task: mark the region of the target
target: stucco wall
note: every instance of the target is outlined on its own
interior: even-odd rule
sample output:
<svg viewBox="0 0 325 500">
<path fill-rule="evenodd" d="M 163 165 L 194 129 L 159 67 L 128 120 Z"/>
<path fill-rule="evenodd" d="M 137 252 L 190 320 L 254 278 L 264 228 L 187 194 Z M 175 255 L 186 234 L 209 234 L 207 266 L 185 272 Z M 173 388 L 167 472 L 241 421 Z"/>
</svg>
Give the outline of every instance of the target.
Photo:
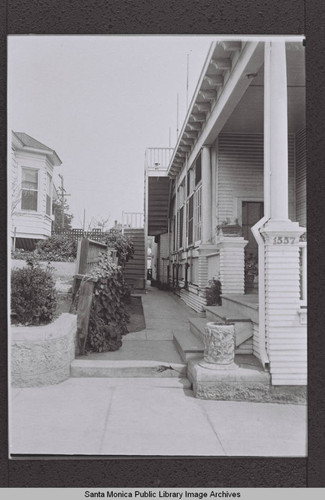
<svg viewBox="0 0 325 500">
<path fill-rule="evenodd" d="M 56 384 L 65 380 L 70 377 L 70 365 L 75 356 L 75 346 L 77 326 L 77 316 L 68 313 L 64 313 L 55 321 L 49 325 L 41 326 L 21 327 L 15 326 L 11 327 L 10 338 L 11 336 L 11 354 L 10 358 L 11 378 L 11 383 L 13 387 L 30 387 L 51 385 Z"/>
</svg>

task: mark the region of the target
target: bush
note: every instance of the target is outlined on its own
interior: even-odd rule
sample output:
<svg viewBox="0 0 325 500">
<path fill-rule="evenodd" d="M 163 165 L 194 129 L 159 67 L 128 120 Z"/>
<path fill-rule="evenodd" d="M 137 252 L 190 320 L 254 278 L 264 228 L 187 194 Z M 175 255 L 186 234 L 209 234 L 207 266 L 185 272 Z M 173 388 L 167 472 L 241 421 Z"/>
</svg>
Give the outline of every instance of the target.
<svg viewBox="0 0 325 500">
<path fill-rule="evenodd" d="M 206 294 L 207 304 L 209 306 L 216 305 L 220 305 L 222 304 L 221 295 L 221 283 L 219 280 L 213 279 L 208 282 L 209 286 L 206 290 Z"/>
<path fill-rule="evenodd" d="M 27 267 L 20 269 L 13 269 L 11 273 L 11 310 L 13 314 L 13 323 L 20 323 L 26 325 L 33 325 L 46 324 L 52 321 L 56 309 L 57 301 L 57 297 L 55 289 L 55 283 L 50 266 L 48 266 L 44 269 L 38 264 L 30 261 Z"/>
<path fill-rule="evenodd" d="M 63 235 L 53 235 L 46 240 L 42 240 L 37 243 L 35 251 L 35 255 L 41 260 L 60 261 L 75 261 L 77 254 L 77 243 L 74 239 L 67 235 L 61 234 Z"/>
<path fill-rule="evenodd" d="M 121 230 L 113 228 L 106 234 L 104 241 L 110 247 L 114 248 L 117 252 L 118 263 L 120 266 L 124 266 L 126 262 L 133 258 L 134 252 L 134 247 L 131 238 L 122 234 Z"/>
<path fill-rule="evenodd" d="M 129 300 L 130 294 L 130 289 L 125 281 L 121 267 L 109 261 L 106 256 L 102 256 L 93 273 L 97 280 L 94 289 L 94 295 L 90 314 L 88 334 L 86 349 L 98 352 L 113 351 L 119 349 L 122 344 L 122 335 L 127 333 L 127 324 L 129 317 L 125 308 L 125 303 Z"/>
</svg>

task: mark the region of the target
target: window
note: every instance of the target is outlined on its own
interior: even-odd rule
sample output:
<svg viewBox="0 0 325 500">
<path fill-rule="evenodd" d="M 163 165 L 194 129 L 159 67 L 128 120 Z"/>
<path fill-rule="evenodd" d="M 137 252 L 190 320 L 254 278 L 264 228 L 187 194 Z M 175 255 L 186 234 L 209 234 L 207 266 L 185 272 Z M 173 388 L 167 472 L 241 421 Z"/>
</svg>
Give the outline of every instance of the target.
<svg viewBox="0 0 325 500">
<path fill-rule="evenodd" d="M 51 215 L 52 197 L 52 178 L 48 172 L 47 175 L 47 179 L 46 198 L 46 214 L 50 216 Z"/>
<path fill-rule="evenodd" d="M 38 205 L 38 170 L 36 169 L 22 167 L 22 197 L 21 206 L 22 210 L 26 210 L 37 211 Z"/>
<path fill-rule="evenodd" d="M 173 234 L 173 251 L 176 251 L 177 241 L 177 234 L 176 229 L 177 231 L 176 222 L 176 218 L 177 217 L 173 216 L 172 228 Z"/>
<path fill-rule="evenodd" d="M 188 234 L 187 232 L 188 238 L 188 243 L 189 245 L 193 243 L 193 219 L 194 211 L 193 209 L 194 195 L 192 194 L 188 201 L 187 210 L 187 214 L 188 222 L 187 226 Z"/>
<path fill-rule="evenodd" d="M 192 178 L 191 171 L 190 169 L 187 174 L 187 197 L 189 196 L 192 190 L 191 182 Z"/>
<path fill-rule="evenodd" d="M 184 207 L 182 207 L 179 212 L 179 248 L 182 248 L 183 244 L 183 219 Z"/>
<path fill-rule="evenodd" d="M 202 211 L 201 207 L 202 203 L 201 198 L 202 200 L 202 194 L 201 196 L 202 190 L 202 186 L 200 186 L 197 190 L 195 194 L 195 218 L 194 216 L 195 224 L 195 228 L 194 232 L 195 234 L 194 238 L 196 242 L 197 241 L 201 240 L 201 227 Z"/>
<path fill-rule="evenodd" d="M 195 170 L 195 185 L 196 185 L 200 182 L 202 177 L 201 168 L 201 154 L 200 154 L 196 161 Z"/>
</svg>

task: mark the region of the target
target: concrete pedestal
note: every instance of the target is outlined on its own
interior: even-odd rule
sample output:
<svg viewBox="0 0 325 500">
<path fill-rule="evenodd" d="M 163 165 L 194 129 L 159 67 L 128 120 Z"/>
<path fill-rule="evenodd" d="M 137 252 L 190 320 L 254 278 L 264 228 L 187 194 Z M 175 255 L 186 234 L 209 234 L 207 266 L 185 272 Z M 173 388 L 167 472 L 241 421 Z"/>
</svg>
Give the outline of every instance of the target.
<svg viewBox="0 0 325 500">
<path fill-rule="evenodd" d="M 227 325 L 223 323 L 213 322 L 208 322 L 205 329 L 204 344 L 205 347 L 204 352 L 204 360 L 200 362 L 200 366 L 209 370 L 213 369 L 214 370 L 225 369 L 227 370 L 237 368 L 237 365 L 234 364 L 235 342 L 235 331 L 234 324 Z"/>
<path fill-rule="evenodd" d="M 236 364 L 237 369 L 231 369 L 219 365 L 218 369 L 209 369 L 202 367 L 199 359 L 193 359 L 189 361 L 187 371 L 187 377 L 191 383 L 194 396 L 199 399 L 226 401 L 242 401 L 284 403 L 299 404 L 305 404 L 307 396 L 306 391 L 306 387 L 292 386 L 285 386 L 275 387 L 270 384 L 270 374 L 259 367 L 248 364 Z"/>
</svg>

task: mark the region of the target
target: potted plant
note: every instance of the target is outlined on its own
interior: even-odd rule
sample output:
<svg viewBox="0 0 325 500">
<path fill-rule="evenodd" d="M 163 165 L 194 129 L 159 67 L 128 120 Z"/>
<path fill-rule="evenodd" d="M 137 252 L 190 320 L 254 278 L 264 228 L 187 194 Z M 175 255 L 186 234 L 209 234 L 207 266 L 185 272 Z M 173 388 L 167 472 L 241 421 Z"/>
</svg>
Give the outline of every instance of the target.
<svg viewBox="0 0 325 500">
<path fill-rule="evenodd" d="M 256 283 L 258 278 L 258 257 L 252 253 L 245 253 L 245 286 L 246 292 L 249 291 L 253 290 L 254 286 L 254 283 Z"/>
<path fill-rule="evenodd" d="M 217 234 L 234 237 L 242 236 L 242 228 L 238 221 L 238 219 L 232 219 L 228 218 L 223 221 L 217 227 Z"/>
</svg>

